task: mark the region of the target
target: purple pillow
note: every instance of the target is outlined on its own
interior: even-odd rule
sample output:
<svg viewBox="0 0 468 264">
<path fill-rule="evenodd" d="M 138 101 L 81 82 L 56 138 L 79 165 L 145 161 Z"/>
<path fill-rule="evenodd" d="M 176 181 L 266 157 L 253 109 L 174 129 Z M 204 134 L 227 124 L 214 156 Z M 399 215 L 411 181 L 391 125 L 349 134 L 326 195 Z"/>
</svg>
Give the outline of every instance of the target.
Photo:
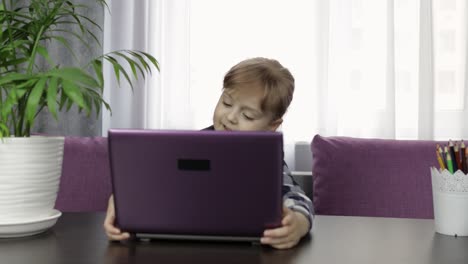
<svg viewBox="0 0 468 264">
<path fill-rule="evenodd" d="M 437 142 L 442 145 L 444 142 L 412 140 L 365 139 L 345 137 L 323 137 L 317 134 L 312 141 L 313 202 L 317 214 L 336 215 L 393 217 L 416 218 L 433 218 L 432 190 L 431 186 L 430 167 L 438 165 L 435 152 Z"/>
<path fill-rule="evenodd" d="M 55 206 L 56 209 L 65 212 L 106 211 L 108 199 L 111 193 L 111 188 L 110 167 L 108 157 L 107 138 L 103 137 L 65 137 L 64 154 L 62 169 L 62 173 L 58 195 Z"/>
</svg>

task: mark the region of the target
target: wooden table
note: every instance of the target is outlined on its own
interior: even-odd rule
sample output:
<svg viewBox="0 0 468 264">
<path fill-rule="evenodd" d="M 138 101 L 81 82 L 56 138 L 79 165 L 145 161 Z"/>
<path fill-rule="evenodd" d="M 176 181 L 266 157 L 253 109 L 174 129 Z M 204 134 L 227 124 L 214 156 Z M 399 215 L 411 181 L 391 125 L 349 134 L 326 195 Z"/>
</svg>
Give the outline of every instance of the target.
<svg viewBox="0 0 468 264">
<path fill-rule="evenodd" d="M 251 263 L 317 263 L 321 264 L 336 263 L 409 263 L 413 264 L 444 263 L 468 263 L 468 238 L 447 236 L 434 233 L 433 220 L 386 218 L 330 216 L 316 216 L 312 235 L 307 237 L 295 248 L 288 250 L 276 250 L 266 247 L 247 243 L 217 242 L 166 241 L 138 242 L 108 242 L 102 227 L 104 217 L 104 213 L 64 213 L 53 228 L 46 232 L 32 237 L 12 239 L 0 239 L 0 263 L 10 264 L 23 263 L 47 264 L 88 263 Z"/>
</svg>

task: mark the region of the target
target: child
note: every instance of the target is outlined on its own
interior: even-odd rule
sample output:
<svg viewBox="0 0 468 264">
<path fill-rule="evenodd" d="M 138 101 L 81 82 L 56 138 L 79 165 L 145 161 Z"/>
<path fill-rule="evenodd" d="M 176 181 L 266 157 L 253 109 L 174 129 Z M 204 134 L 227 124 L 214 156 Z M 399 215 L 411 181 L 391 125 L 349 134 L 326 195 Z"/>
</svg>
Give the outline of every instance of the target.
<svg viewBox="0 0 468 264">
<path fill-rule="evenodd" d="M 232 67 L 225 76 L 223 92 L 215 108 L 213 119 L 213 126 L 205 128 L 209 130 L 239 130 L 274 131 L 281 125 L 283 117 L 293 97 L 294 85 L 294 79 L 290 72 L 275 60 L 263 58 L 254 58 L 245 60 Z M 261 239 L 262 244 L 270 245 L 275 248 L 283 249 L 290 248 L 296 245 L 302 237 L 306 235 L 312 227 L 313 211 L 312 203 L 297 184 L 292 179 L 284 162 L 283 202 L 284 200 L 282 226 L 274 229 L 265 230 Z M 111 195 L 104 226 L 110 240 L 121 240 L 129 238 L 129 234 L 121 231 L 114 226 L 115 214 L 113 200 Z"/>
</svg>

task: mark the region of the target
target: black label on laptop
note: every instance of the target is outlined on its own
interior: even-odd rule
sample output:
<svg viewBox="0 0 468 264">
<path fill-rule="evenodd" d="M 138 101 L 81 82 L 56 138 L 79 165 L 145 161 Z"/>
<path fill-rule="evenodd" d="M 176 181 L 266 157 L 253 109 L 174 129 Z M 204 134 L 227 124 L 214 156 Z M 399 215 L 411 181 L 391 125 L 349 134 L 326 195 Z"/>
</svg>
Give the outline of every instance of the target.
<svg viewBox="0 0 468 264">
<path fill-rule="evenodd" d="M 178 159 L 178 169 L 181 170 L 203 171 L 209 171 L 210 169 L 210 160 L 198 159 Z"/>
</svg>

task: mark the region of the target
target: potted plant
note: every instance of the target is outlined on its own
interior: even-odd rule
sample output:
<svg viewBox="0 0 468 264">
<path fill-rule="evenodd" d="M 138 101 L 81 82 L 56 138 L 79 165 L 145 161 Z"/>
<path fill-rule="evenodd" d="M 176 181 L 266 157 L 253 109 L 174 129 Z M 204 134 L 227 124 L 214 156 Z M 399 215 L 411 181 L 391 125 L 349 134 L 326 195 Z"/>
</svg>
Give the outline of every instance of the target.
<svg viewBox="0 0 468 264">
<path fill-rule="evenodd" d="M 100 45 L 99 41 L 89 28 L 96 27 L 102 29 L 93 21 L 81 13 L 86 6 L 75 4 L 69 0 L 31 0 L 27 1 L 1 0 L 0 7 L 0 180 L 0 222 L 10 220 L 38 217 L 52 210 L 56 197 L 61 169 L 64 137 L 31 137 L 31 131 L 38 113 L 46 109 L 58 120 L 57 112 L 63 109 L 67 112 L 73 105 L 90 115 L 94 110 L 98 116 L 102 105 L 109 111 L 109 106 L 103 99 L 104 80 L 103 75 L 103 63 L 110 63 L 118 80 L 123 79 L 132 85 L 132 80 L 150 73 L 153 66 L 159 70 L 158 61 L 152 56 L 144 52 L 131 50 L 115 51 L 93 59 L 83 67 L 75 66 L 71 67 L 63 66 L 59 62 L 52 59 L 46 46 L 46 42 L 56 42 L 65 46 L 73 57 L 79 56 L 70 48 L 70 41 L 78 41 L 89 46 L 83 37 L 89 35 Z M 103 8 L 107 7 L 105 0 L 96 0 Z M 38 64 L 40 60 L 48 62 L 45 67 Z M 70 31 L 70 24 L 76 29 Z"/>
</svg>

